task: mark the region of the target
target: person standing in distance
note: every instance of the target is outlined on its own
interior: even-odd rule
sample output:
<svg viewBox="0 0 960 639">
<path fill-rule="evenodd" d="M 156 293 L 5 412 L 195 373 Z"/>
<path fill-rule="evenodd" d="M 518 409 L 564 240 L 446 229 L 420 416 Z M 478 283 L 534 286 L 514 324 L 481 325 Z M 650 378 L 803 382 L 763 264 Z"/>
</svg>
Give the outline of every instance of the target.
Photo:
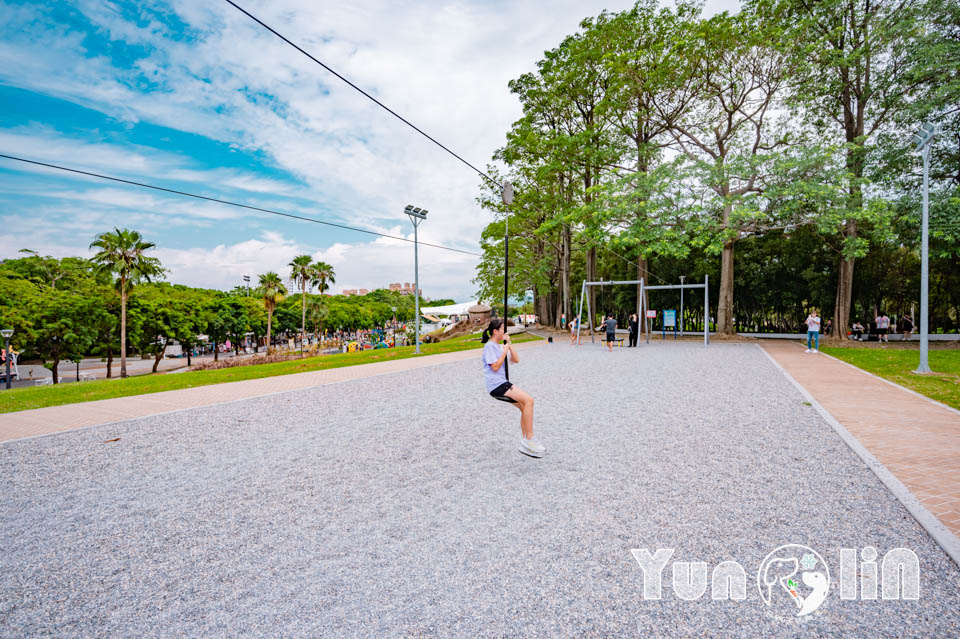
<svg viewBox="0 0 960 639">
<path fill-rule="evenodd" d="M 534 400 L 530 395 L 507 381 L 504 368 L 505 359 L 509 356 L 511 363 L 518 364 L 519 360 L 501 319 L 492 319 L 483 333 L 481 340 L 485 344 L 482 355 L 483 367 L 487 390 L 492 397 L 499 398 L 505 397 L 512 401 L 521 412 L 521 439 L 518 449 L 521 453 L 533 457 L 542 457 L 546 449 L 535 437 L 533 428 Z"/>
<path fill-rule="evenodd" d="M 809 353 L 810 352 L 817 353 L 819 346 L 819 334 L 821 321 L 816 309 L 812 309 L 805 322 L 808 328 L 807 335 L 807 349 L 805 352 Z M 813 347 L 811 351 L 811 341 L 813 343 Z"/>
<path fill-rule="evenodd" d="M 631 314 L 629 321 L 629 347 L 636 347 L 638 340 L 639 323 L 637 314 Z"/>
</svg>

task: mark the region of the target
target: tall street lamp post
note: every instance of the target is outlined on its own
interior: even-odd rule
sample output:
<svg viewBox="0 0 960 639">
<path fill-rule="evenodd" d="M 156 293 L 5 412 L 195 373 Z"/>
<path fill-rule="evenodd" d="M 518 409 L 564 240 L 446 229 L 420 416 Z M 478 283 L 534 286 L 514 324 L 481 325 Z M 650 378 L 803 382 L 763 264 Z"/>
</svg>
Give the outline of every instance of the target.
<svg viewBox="0 0 960 639">
<path fill-rule="evenodd" d="M 247 294 L 248 297 L 250 293 L 250 280 L 251 280 L 250 276 L 244 274 L 243 279 L 246 282 Z"/>
<path fill-rule="evenodd" d="M 921 152 L 923 160 L 922 230 L 921 299 L 920 336 L 920 356 L 918 368 L 913 372 L 918 373 L 931 373 L 928 362 L 928 280 L 929 276 L 928 255 L 928 228 L 929 224 L 928 205 L 928 191 L 930 146 L 937 133 L 935 125 L 927 122 L 912 139 L 916 149 Z"/>
<path fill-rule="evenodd" d="M 3 337 L 5 341 L 5 368 L 6 366 L 5 375 L 5 386 L 8 391 L 11 387 L 11 368 L 10 368 L 12 356 L 10 349 L 10 339 L 14 333 L 14 329 L 2 329 L 0 333 Z"/>
<path fill-rule="evenodd" d="M 415 229 L 415 286 L 414 290 L 415 298 L 415 353 L 420 355 L 420 326 L 419 303 L 418 264 L 418 238 L 417 231 L 419 224 L 423 222 L 426 218 L 428 211 L 411 205 L 407 205 L 404 210 L 410 219 Z"/>
</svg>

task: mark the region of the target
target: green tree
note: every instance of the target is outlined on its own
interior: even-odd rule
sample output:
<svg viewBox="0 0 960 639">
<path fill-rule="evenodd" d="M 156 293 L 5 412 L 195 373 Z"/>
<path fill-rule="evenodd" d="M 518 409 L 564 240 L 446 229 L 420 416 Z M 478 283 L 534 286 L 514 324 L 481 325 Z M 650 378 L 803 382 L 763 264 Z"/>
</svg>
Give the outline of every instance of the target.
<svg viewBox="0 0 960 639">
<path fill-rule="evenodd" d="M 267 353 L 269 356 L 272 346 L 272 321 L 273 313 L 279 303 L 282 302 L 287 293 L 287 290 L 278 274 L 274 272 L 269 272 L 258 276 L 259 282 L 258 295 L 262 299 L 264 308 L 267 313 Z"/>
<path fill-rule="evenodd" d="M 130 291 L 137 283 L 161 276 L 164 272 L 157 258 L 146 256 L 146 251 L 155 248 L 155 244 L 144 241 L 140 233 L 132 230 L 115 228 L 113 231 L 100 234 L 89 247 L 98 251 L 92 259 L 98 273 L 115 277 L 115 286 L 120 296 L 121 306 L 120 331 L 121 377 L 127 377 L 126 366 L 127 328 L 126 324 L 127 302 Z"/>
</svg>

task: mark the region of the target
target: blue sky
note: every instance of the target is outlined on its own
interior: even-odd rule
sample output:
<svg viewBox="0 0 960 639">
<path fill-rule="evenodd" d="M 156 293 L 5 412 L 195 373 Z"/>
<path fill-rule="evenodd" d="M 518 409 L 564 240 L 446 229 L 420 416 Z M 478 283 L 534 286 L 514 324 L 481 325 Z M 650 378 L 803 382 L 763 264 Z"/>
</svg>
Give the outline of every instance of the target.
<svg viewBox="0 0 960 639">
<path fill-rule="evenodd" d="M 408 237 L 413 231 L 401 208 L 409 202 L 431 210 L 431 218 L 420 229 L 421 240 L 474 251 L 489 216 L 475 206 L 479 180 L 471 172 L 220 0 L 15 2 L 0 0 L 0 152 Z M 241 4 L 480 167 L 485 164 L 520 111 L 506 83 L 532 68 L 544 49 L 554 46 L 586 16 L 627 7 L 631 2 L 555 1 L 546 12 L 542 2 L 321 3 L 308 0 L 249 1 Z M 116 226 L 135 228 L 155 243 L 172 282 L 229 289 L 244 275 L 276 270 L 287 276 L 285 265 L 297 254 L 308 253 L 334 264 L 339 288 L 371 288 L 413 279 L 413 249 L 405 243 L 61 173 L 0 160 L 0 257 L 12 257 L 22 247 L 57 256 L 86 255 L 95 234 Z M 471 298 L 476 257 L 427 248 L 421 250 L 421 285 L 427 297 Z"/>
</svg>

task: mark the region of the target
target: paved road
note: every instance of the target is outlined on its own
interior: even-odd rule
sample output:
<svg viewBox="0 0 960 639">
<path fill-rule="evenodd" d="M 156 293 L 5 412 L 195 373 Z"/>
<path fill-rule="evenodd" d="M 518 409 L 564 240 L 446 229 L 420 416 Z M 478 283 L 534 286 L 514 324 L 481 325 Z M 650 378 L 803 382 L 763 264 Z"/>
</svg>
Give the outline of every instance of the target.
<svg viewBox="0 0 960 639">
<path fill-rule="evenodd" d="M 0 634 L 7 636 L 556 636 L 761 636 L 954 637 L 960 624 L 960 571 L 754 345 L 666 343 L 608 353 L 598 346 L 569 347 L 558 343 L 525 352 L 512 377 L 537 398 L 537 428 L 550 453 L 540 461 L 516 453 L 517 411 L 484 395 L 479 362 L 465 361 L 0 445 L 0 545 Z M 801 619 L 784 593 L 765 606 L 754 583 L 758 565 L 771 550 L 788 543 L 808 545 L 823 555 L 836 581 L 840 548 L 912 549 L 920 557 L 920 600 L 842 601 L 835 582 L 821 608 Z M 748 579 L 745 601 L 682 600 L 674 593 L 668 564 L 660 601 L 643 598 L 643 577 L 630 549 L 673 548 L 675 560 L 742 563 Z"/>
</svg>

